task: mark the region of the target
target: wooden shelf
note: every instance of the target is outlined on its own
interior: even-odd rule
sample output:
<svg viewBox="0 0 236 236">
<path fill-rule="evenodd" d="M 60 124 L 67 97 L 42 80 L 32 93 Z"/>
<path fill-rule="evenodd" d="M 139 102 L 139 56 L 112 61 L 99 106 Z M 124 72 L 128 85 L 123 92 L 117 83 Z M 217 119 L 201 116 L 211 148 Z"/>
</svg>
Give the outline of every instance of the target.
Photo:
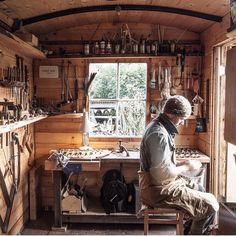
<svg viewBox="0 0 236 236">
<path fill-rule="evenodd" d="M 112 54 L 94 55 L 89 55 L 85 56 L 85 55 L 78 53 L 79 54 L 72 53 L 74 54 L 63 55 L 65 56 L 53 55 L 47 57 L 50 58 L 70 58 L 91 59 L 110 59 L 125 58 L 129 59 L 130 58 L 144 58 L 144 59 L 148 58 L 167 57 L 176 57 L 176 55 L 174 54 L 164 53 L 160 53 L 156 55 L 150 54 Z M 189 54 L 185 56 L 188 57 L 197 57 L 202 56 L 204 55 L 196 54 Z"/>
<path fill-rule="evenodd" d="M 31 58 L 35 58 L 42 59 L 46 58 L 45 54 L 43 52 L 27 43 L 22 40 L 16 36 L 9 32 L 2 30 L 0 30 L 0 42 L 3 46 L 15 51 L 15 52 Z"/>
<path fill-rule="evenodd" d="M 197 116 L 191 115 L 185 120 L 194 120 L 197 118 L 195 117 Z M 151 113 L 151 117 L 152 119 L 157 117 L 157 114 L 155 114 Z"/>
<path fill-rule="evenodd" d="M 90 195 L 87 199 L 87 211 L 83 213 L 83 212 L 74 213 L 70 212 L 63 212 L 62 215 L 63 222 L 68 222 L 66 223 L 73 222 L 81 222 L 100 223 L 108 222 L 111 223 L 143 223 L 143 219 L 137 219 L 137 217 L 135 213 L 127 212 L 123 212 L 106 214 L 101 204 L 100 198 L 98 197 L 92 196 Z"/>
<path fill-rule="evenodd" d="M 73 118 L 79 118 L 83 117 L 83 113 L 70 113 L 66 114 L 62 114 L 50 116 L 49 115 L 48 119 L 52 119 L 57 118 L 58 119 Z"/>
<path fill-rule="evenodd" d="M 26 120 L 17 122 L 7 125 L 1 125 L 0 128 L 0 133 L 5 133 L 10 132 L 14 130 L 25 126 L 36 122 L 46 118 L 48 116 L 39 116 L 41 117 L 36 117 Z"/>
</svg>

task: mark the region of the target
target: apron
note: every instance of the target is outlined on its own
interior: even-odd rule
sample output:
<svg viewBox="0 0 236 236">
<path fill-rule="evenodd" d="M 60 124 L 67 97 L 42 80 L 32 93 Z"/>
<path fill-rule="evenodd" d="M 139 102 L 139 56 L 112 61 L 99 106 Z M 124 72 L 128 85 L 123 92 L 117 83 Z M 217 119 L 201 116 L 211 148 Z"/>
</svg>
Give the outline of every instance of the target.
<svg viewBox="0 0 236 236">
<path fill-rule="evenodd" d="M 188 186 L 188 182 L 185 178 L 178 177 L 175 179 L 171 179 L 164 181 L 160 185 L 155 185 L 149 172 L 142 171 L 138 171 L 139 179 L 140 194 L 142 203 L 143 203 L 151 207 L 161 207 L 174 208 L 182 210 L 186 213 L 189 218 L 196 219 L 201 219 L 205 218 L 207 214 L 213 213 L 219 209 L 219 205 L 214 195 L 205 192 L 201 192 L 191 188 Z"/>
</svg>

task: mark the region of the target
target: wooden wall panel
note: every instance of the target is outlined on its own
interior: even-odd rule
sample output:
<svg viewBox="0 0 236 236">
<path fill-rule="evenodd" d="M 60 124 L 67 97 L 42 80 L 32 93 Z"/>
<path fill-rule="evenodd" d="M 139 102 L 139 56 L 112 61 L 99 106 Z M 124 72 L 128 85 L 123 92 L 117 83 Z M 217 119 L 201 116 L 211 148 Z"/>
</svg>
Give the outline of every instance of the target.
<svg viewBox="0 0 236 236">
<path fill-rule="evenodd" d="M 28 201 L 29 201 L 28 180 L 28 173 L 30 168 L 29 164 L 34 164 L 34 151 L 30 154 L 24 145 L 23 150 L 20 155 L 21 163 L 21 172 L 20 177 L 21 179 L 19 188 L 15 196 L 11 213 L 9 225 L 8 230 L 9 234 L 18 234 L 22 228 L 24 224 L 28 219 L 29 206 Z M 4 68 L 16 66 L 16 60 L 15 55 L 17 54 L 24 58 L 24 65 L 27 65 L 29 72 L 29 98 L 32 98 L 32 72 L 32 59 L 26 57 L 17 51 L 7 45 L 0 42 L 0 67 Z M 6 161 L 10 158 L 10 151 L 8 145 L 7 147 L 5 141 L 2 148 L 0 146 L 0 164 L 2 172 L 4 173 Z M 11 88 L 3 87 L 0 86 L 0 101 L 2 101 L 5 97 L 11 101 L 16 102 L 15 96 L 14 98 L 11 92 Z M 5 217 L 6 208 L 6 204 L 4 200 L 3 201 L 2 190 L 0 193 L 0 213 L 3 218 Z M 21 144 L 25 131 L 25 127 L 18 129 L 14 130 L 18 135 Z M 9 175 L 6 179 L 7 186 L 8 190 L 12 187 L 12 177 Z M 30 142 L 33 143 L 33 125 L 28 125 L 28 131 L 32 134 Z M 1 135 L 3 135 L 4 140 L 6 140 L 6 133 Z M 2 110 L 1 106 L 0 110 Z"/>
<path fill-rule="evenodd" d="M 36 158 L 38 165 L 44 165 L 44 161 L 49 157 L 49 151 L 53 149 L 66 148 L 77 148 L 81 146 L 82 142 L 82 118 L 80 119 L 69 120 L 66 116 L 62 119 L 55 116 L 43 120 L 35 124 Z M 196 120 L 187 120 L 185 126 L 179 129 L 179 134 L 176 138 L 176 147 L 188 147 L 197 148 L 197 140 L 195 134 Z M 104 59 L 101 61 L 112 62 L 121 61 L 128 62 L 132 61 L 139 62 L 147 62 L 149 70 L 148 73 L 148 80 L 150 82 L 151 71 L 150 73 L 151 68 L 158 68 L 158 64 L 161 60 L 170 65 L 174 65 L 175 61 L 175 57 L 156 57 L 158 58 L 144 59 L 145 58 L 125 59 Z M 55 80 L 55 84 L 49 79 L 49 85 L 47 91 L 45 89 L 47 83 L 47 79 L 41 79 L 36 76 L 37 94 L 43 95 L 47 99 L 51 99 L 54 92 L 60 93 L 60 84 Z M 90 137 L 90 146 L 95 148 L 118 149 L 118 138 L 102 138 Z M 53 198 L 52 191 L 52 182 L 49 186 L 41 188 L 42 194 L 42 203 L 45 209 L 49 209 L 53 208 Z M 140 138 L 133 139 L 131 138 L 124 138 L 123 141 L 126 147 L 132 149 L 140 147 Z M 149 83 L 148 81 L 148 92 L 150 95 L 150 99 L 156 102 L 156 106 L 160 100 L 160 93 L 156 90 L 150 90 Z M 132 172 L 128 167 L 124 167 L 124 172 L 131 173 L 131 177 L 130 175 L 127 180 L 137 179 L 137 173 L 138 167 L 134 168 Z M 56 65 L 57 62 L 59 66 L 62 60 L 54 59 L 50 59 L 42 62 L 43 65 Z M 91 193 L 96 194 L 100 192 L 101 183 L 100 184 L 89 186 Z M 185 61 L 192 66 L 199 61 L 198 57 L 190 57 Z M 85 66 L 86 62 L 81 63 L 81 59 L 71 59 L 72 63 L 74 64 L 78 62 L 80 66 Z M 44 185 L 45 181 L 48 182 L 51 177 L 42 177 L 42 185 Z M 87 62 L 98 62 L 100 59 L 89 59 Z M 95 181 L 97 177 L 95 173 L 95 177 L 90 177 L 90 182 Z M 36 61 L 37 69 L 41 65 L 41 61 Z M 105 169 L 99 173 L 100 178 L 105 173 Z M 55 99 L 60 99 L 60 96 L 56 95 Z M 46 190 L 47 188 L 51 190 L 48 193 Z M 84 81 L 84 79 L 80 79 L 80 83 Z M 146 104 L 150 104 L 150 100 L 148 100 Z M 79 71 L 86 71 L 83 68 Z M 82 83 L 78 86 L 82 88 Z M 181 93 L 181 89 L 177 91 Z M 83 106 L 79 108 L 82 110 Z M 71 77 L 72 81 L 73 77 Z M 49 98 L 49 94 L 51 94 Z"/>
<path fill-rule="evenodd" d="M 211 94 L 213 83 L 213 47 L 220 43 L 224 42 L 227 38 L 226 39 L 227 28 L 229 28 L 229 15 L 227 15 L 223 18 L 223 22 L 220 24 L 213 24 L 212 27 L 211 27 L 201 34 L 201 40 L 205 51 L 205 55 L 203 59 L 203 90 L 208 79 L 210 80 L 209 88 L 210 86 L 209 96 L 210 94 L 209 111 L 209 123 L 207 124 L 208 140 L 204 140 L 200 135 L 199 139 L 201 143 L 205 141 L 207 147 L 208 145 L 209 150 L 207 150 L 207 153 L 211 153 L 211 147 L 212 139 L 211 141 L 212 133 L 212 124 L 213 114 L 212 116 L 213 108 L 213 104 L 212 102 L 213 96 L 212 92 Z M 206 99 L 206 90 L 203 94 L 203 97 L 205 101 Z M 199 148 L 200 148 L 205 145 L 203 145 L 199 143 Z"/>
<path fill-rule="evenodd" d="M 157 106 L 161 98 L 160 92 L 156 89 L 150 89 L 150 82 L 153 69 L 158 69 L 159 63 L 171 66 L 176 70 L 176 57 L 158 56 L 147 58 L 136 57 L 128 58 L 119 58 L 115 57 L 107 58 L 59 58 L 61 59 L 53 58 L 45 60 L 39 60 L 35 61 L 35 82 L 37 89 L 37 96 L 44 98 L 45 102 L 49 102 L 53 101 L 54 105 L 60 102 L 61 94 L 61 73 L 59 73 L 59 79 L 39 78 L 39 69 L 40 65 L 54 65 L 61 66 L 64 59 L 64 65 L 71 61 L 72 67 L 76 65 L 78 69 L 79 93 L 79 112 L 81 112 L 85 106 L 83 84 L 87 77 L 88 64 L 94 62 L 138 62 L 147 63 L 148 67 L 147 82 L 147 122 L 151 121 L 149 108 L 152 101 Z M 49 157 L 49 150 L 61 148 L 76 148 L 81 146 L 82 136 L 82 119 L 70 121 L 64 117 L 64 120 L 56 116 L 42 121 L 35 125 L 36 155 L 37 164 L 44 165 L 44 161 Z M 179 134 L 176 138 L 176 147 L 188 147 L 197 148 L 197 141 L 195 133 L 196 120 L 188 120 L 185 125 L 179 129 Z M 59 40 L 80 39 L 80 33 L 84 36 L 91 33 L 95 25 L 80 27 L 80 30 L 68 29 L 63 32 L 59 31 L 55 34 L 48 34 L 41 40 Z M 167 27 L 165 33 L 166 38 L 170 39 L 177 38 L 181 40 L 199 40 L 199 35 L 195 33 Z M 90 137 L 90 146 L 95 148 L 118 149 L 118 138 L 102 138 Z M 105 24 L 101 24 L 98 31 L 93 40 L 102 38 L 104 32 L 111 32 L 120 27 L 117 25 Z M 135 29 L 139 35 L 141 31 L 144 34 L 153 30 L 153 38 L 157 37 L 157 33 L 151 24 L 148 26 L 143 24 L 134 25 L 131 31 Z M 135 139 L 123 138 L 124 145 L 129 149 L 139 148 L 141 138 Z M 137 167 L 124 166 L 123 170 L 126 174 L 129 181 L 137 178 Z M 52 194 L 47 193 L 44 187 L 42 200 L 44 208 L 51 208 L 53 201 Z M 191 72 L 199 62 L 200 58 L 196 56 L 186 57 L 186 63 L 189 67 Z M 97 174 L 93 174 L 89 181 L 92 183 L 90 187 L 92 192 L 98 193 L 100 184 L 95 185 Z M 73 90 L 73 82 L 74 78 L 73 69 L 69 73 L 69 82 L 71 86 L 71 90 Z M 43 173 L 42 181 L 42 185 L 50 183 L 50 176 L 45 177 Z M 72 52 L 78 50 L 78 45 L 71 45 L 70 49 Z M 100 178 L 107 168 L 112 168 L 108 166 L 103 168 L 99 174 Z M 64 111 L 72 111 L 69 104 Z M 177 88 L 178 94 L 183 94 L 181 88 Z M 187 71 L 185 67 L 184 77 L 187 78 Z M 180 73 L 173 75 L 180 78 Z M 59 45 L 52 46 L 58 50 Z M 84 173 L 79 176 L 83 179 Z M 189 94 L 186 90 L 184 94 Z M 52 188 L 51 182 L 49 187 Z M 64 47 L 66 45 L 60 45 Z M 131 173 L 129 177 L 128 173 Z"/>
</svg>

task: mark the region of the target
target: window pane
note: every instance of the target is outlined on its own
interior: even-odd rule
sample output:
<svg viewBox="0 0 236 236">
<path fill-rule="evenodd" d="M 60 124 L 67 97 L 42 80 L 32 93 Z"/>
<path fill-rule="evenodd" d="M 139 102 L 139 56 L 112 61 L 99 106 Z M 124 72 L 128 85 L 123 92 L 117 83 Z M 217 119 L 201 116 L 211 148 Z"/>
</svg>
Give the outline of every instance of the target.
<svg viewBox="0 0 236 236">
<path fill-rule="evenodd" d="M 90 124 L 92 124 L 90 128 L 90 133 L 94 135 L 103 136 L 110 136 L 115 135 L 116 129 L 117 102 L 116 101 L 102 100 L 104 101 L 99 100 L 101 101 L 90 101 Z"/>
<path fill-rule="evenodd" d="M 101 98 L 114 99 L 116 98 L 117 76 L 117 64 L 115 63 L 91 63 L 89 69 L 90 73 L 94 72 L 98 72 L 92 84 L 91 85 L 89 95 L 90 93 L 90 98 L 94 99 Z"/>
<path fill-rule="evenodd" d="M 147 74 L 147 64 L 145 63 L 120 63 L 120 99 L 126 98 L 129 99 L 146 99 L 146 84 L 147 78 L 146 80 Z"/>
<path fill-rule="evenodd" d="M 146 111 L 146 87 L 147 65 L 143 63 L 90 63 L 90 73 L 99 71 L 92 84 L 91 84 L 89 100 L 90 110 L 89 119 L 90 117 L 90 135 L 97 136 L 130 137 L 141 136 L 145 127 Z"/>
<path fill-rule="evenodd" d="M 126 101 L 124 102 L 119 102 L 119 113 L 118 128 L 117 126 L 118 131 L 118 135 L 123 136 L 141 136 L 143 132 L 145 125 L 146 101 Z"/>
</svg>

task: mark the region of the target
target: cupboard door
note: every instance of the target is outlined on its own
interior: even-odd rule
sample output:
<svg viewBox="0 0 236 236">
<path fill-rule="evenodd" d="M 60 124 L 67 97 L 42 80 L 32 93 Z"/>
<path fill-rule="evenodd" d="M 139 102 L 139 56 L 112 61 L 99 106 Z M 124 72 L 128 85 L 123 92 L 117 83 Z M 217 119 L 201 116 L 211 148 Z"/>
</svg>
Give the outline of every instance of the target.
<svg viewBox="0 0 236 236">
<path fill-rule="evenodd" d="M 226 96 L 225 105 L 226 103 L 225 110 L 225 128 L 224 137 L 226 141 L 235 145 L 236 145 L 236 47 L 233 48 L 227 52 L 226 71 Z"/>
</svg>

